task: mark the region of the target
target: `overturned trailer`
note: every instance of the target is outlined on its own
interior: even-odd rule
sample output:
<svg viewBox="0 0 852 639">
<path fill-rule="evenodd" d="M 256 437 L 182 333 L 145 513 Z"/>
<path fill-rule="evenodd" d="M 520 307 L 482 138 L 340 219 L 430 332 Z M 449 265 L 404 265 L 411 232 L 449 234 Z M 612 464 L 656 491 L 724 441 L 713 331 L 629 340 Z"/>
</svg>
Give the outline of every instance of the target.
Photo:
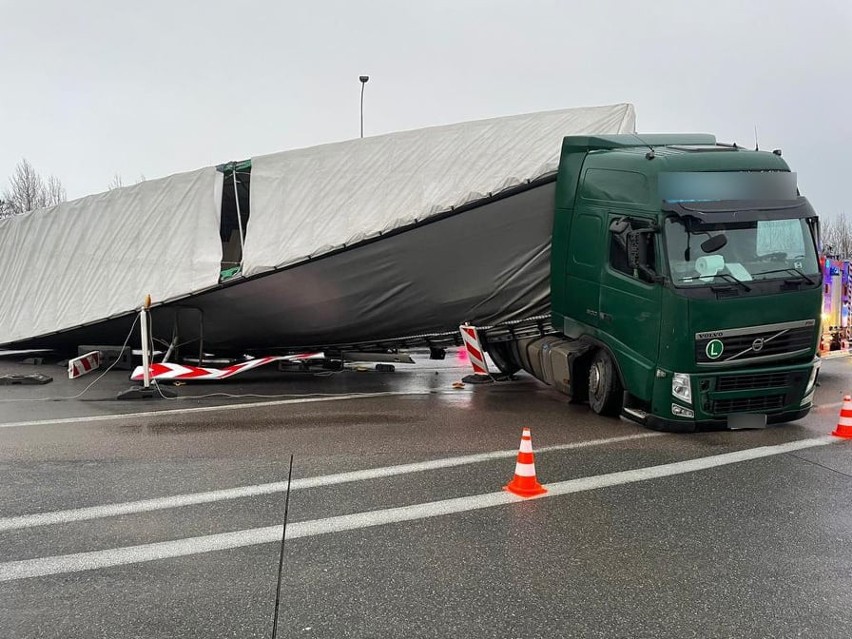
<svg viewBox="0 0 852 639">
<path fill-rule="evenodd" d="M 148 293 L 153 297 L 153 332 L 160 339 L 184 344 L 203 341 L 206 348 L 220 352 L 269 352 L 313 346 L 341 346 L 434 342 L 454 332 L 461 321 L 487 325 L 550 319 L 550 258 L 555 182 L 562 140 L 566 135 L 633 132 L 636 114 L 629 104 L 531 114 L 415 130 L 262 156 L 149 181 L 0 221 L 0 346 L 7 348 L 73 348 L 81 344 L 123 343 L 140 302 Z"/>
</svg>

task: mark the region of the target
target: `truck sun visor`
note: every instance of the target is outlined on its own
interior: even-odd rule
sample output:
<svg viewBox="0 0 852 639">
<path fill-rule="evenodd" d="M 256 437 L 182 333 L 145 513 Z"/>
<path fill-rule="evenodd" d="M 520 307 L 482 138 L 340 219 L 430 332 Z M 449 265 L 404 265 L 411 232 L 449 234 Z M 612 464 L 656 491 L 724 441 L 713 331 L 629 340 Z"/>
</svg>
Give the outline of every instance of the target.
<svg viewBox="0 0 852 639">
<path fill-rule="evenodd" d="M 805 197 L 798 197 L 792 200 L 739 200 L 692 202 L 676 202 L 664 201 L 662 205 L 663 210 L 685 218 L 690 217 L 703 224 L 745 222 L 764 220 L 793 219 L 805 219 L 817 216 L 814 209 Z"/>
<path fill-rule="evenodd" d="M 706 171 L 702 172 L 665 172 L 658 175 L 658 193 L 661 200 L 672 202 L 689 202 L 729 200 L 794 200 L 798 196 L 796 173 L 784 171 Z"/>
</svg>

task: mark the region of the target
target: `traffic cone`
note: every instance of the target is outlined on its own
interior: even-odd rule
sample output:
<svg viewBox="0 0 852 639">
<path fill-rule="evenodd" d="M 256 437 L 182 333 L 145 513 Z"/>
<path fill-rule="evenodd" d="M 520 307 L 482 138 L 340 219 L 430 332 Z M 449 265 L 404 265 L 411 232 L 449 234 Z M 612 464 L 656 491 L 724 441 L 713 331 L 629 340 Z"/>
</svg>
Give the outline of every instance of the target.
<svg viewBox="0 0 852 639">
<path fill-rule="evenodd" d="M 846 395 L 843 399 L 843 404 L 840 412 L 837 426 L 832 435 L 844 438 L 852 439 L 852 396 Z"/>
<path fill-rule="evenodd" d="M 518 453 L 514 477 L 503 489 L 523 497 L 530 497 L 546 493 L 547 489 L 537 482 L 536 475 L 530 428 L 524 428 Z"/>
</svg>

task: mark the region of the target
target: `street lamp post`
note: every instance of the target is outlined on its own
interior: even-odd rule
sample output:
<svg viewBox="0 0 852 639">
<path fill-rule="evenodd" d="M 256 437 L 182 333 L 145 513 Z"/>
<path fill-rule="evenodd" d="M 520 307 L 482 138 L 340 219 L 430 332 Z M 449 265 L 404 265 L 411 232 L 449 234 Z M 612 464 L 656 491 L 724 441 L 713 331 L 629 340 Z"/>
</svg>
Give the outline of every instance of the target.
<svg viewBox="0 0 852 639">
<path fill-rule="evenodd" d="M 370 77 L 362 74 L 359 78 L 361 83 L 360 104 L 360 136 L 362 139 L 364 135 L 363 118 L 363 108 L 364 92 L 364 88 L 366 84 Z"/>
</svg>

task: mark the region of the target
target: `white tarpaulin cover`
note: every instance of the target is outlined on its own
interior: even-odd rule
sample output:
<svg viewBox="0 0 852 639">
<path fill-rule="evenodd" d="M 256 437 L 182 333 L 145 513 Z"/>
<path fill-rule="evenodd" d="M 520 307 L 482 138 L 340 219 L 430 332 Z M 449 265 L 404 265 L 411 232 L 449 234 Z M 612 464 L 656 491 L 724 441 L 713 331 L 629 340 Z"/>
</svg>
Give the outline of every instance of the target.
<svg viewBox="0 0 852 639">
<path fill-rule="evenodd" d="M 193 295 L 192 305 L 204 313 L 206 340 L 238 349 L 244 344 L 272 346 L 352 342 L 453 328 L 463 319 L 501 322 L 546 312 L 549 298 L 549 251 L 552 220 L 552 186 L 535 185 L 528 193 L 486 203 L 488 195 L 552 174 L 557 168 L 564 135 L 633 133 L 636 113 L 630 104 L 530 114 L 403 132 L 263 156 L 252 160 L 249 216 L 242 271 L 247 277 L 297 263 L 421 221 L 472 201 L 482 205 L 473 211 L 350 251 L 246 282 L 235 278 L 218 288 L 221 257 L 222 173 L 211 167 L 96 195 L 0 222 L 0 345 L 35 341 L 44 346 L 121 342 L 129 327 L 128 315 L 149 293 L 157 304 Z M 174 314 L 164 305 L 155 319 L 171 330 Z M 462 234 L 451 243 L 446 233 Z"/>
<path fill-rule="evenodd" d="M 251 215 L 246 238 L 242 272 L 250 275 L 299 262 L 426 218 L 555 171 L 559 161 L 562 139 L 565 135 L 630 133 L 635 131 L 635 113 L 631 104 L 571 109 L 500 118 L 415 130 L 284 152 L 253 158 L 250 195 Z"/>
<path fill-rule="evenodd" d="M 0 344 L 44 334 L 103 319 L 138 308 L 148 293 L 157 303 L 218 284 L 222 248 L 219 236 L 222 174 L 212 167 L 110 191 L 16 217 L 0 220 Z"/>
</svg>

